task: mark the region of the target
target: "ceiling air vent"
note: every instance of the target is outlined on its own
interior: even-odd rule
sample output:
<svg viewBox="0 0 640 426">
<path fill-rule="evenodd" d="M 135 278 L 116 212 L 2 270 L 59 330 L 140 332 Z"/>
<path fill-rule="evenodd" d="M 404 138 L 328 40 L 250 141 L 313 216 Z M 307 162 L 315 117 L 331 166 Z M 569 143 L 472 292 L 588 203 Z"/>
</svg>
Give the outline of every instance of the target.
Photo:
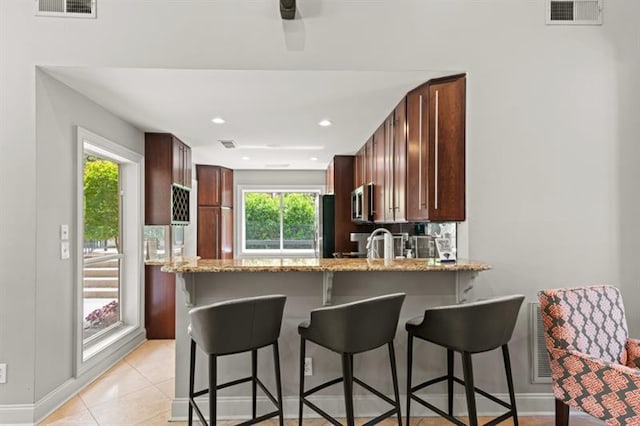
<svg viewBox="0 0 640 426">
<path fill-rule="evenodd" d="M 552 25 L 602 25 L 603 0 L 547 0 L 546 23 Z"/>
<path fill-rule="evenodd" d="M 236 146 L 233 140 L 219 140 L 219 141 L 225 148 L 230 149 L 236 148 Z"/>
<path fill-rule="evenodd" d="M 36 15 L 43 16 L 70 17 L 75 17 L 96 18 L 96 0 L 36 0 Z"/>
</svg>

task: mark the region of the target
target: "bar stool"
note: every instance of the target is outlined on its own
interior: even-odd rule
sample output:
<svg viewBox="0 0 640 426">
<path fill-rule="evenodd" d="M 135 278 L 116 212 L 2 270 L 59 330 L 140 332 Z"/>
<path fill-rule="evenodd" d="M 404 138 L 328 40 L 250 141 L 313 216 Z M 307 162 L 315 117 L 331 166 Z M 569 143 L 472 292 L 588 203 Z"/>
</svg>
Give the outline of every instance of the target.
<svg viewBox="0 0 640 426">
<path fill-rule="evenodd" d="M 200 408 L 196 405 L 195 398 L 208 393 L 209 402 L 210 425 L 216 425 L 216 404 L 217 390 L 247 382 L 252 382 L 252 419 L 240 424 L 245 425 L 258 423 L 272 417 L 279 416 L 279 424 L 283 425 L 282 397 L 278 341 L 286 297 L 282 295 L 264 296 L 226 301 L 196 308 L 189 311 L 191 323 L 187 329 L 191 338 L 190 359 L 188 425 L 192 425 L 194 408 L 202 424 L 207 425 Z M 217 357 L 251 351 L 251 376 L 222 384 L 217 384 L 216 370 Z M 272 344 L 275 370 L 277 401 L 257 376 L 257 350 Z M 209 357 L 209 388 L 194 392 L 196 349 L 196 345 Z M 257 418 L 256 396 L 257 384 L 278 409 Z"/>
<path fill-rule="evenodd" d="M 470 425 L 474 426 L 478 425 L 474 391 L 509 410 L 508 412 L 487 423 L 493 425 L 513 416 L 514 426 L 518 425 L 516 405 L 508 347 L 514 328 L 520 307 L 524 299 L 523 295 L 514 295 L 477 302 L 426 309 L 424 316 L 414 318 L 405 323 L 408 334 L 407 385 L 407 425 L 410 425 L 410 405 L 412 399 L 416 401 L 457 425 L 465 425 L 453 416 L 453 383 L 456 382 L 465 386 Z M 474 386 L 472 363 L 471 355 L 492 350 L 499 347 L 502 349 L 510 400 L 509 404 Z M 413 344 L 414 336 L 446 348 L 447 352 L 447 374 L 411 387 Z M 414 394 L 421 389 L 446 380 L 448 385 L 448 409 L 447 413 Z M 453 359 L 453 351 L 461 352 L 464 381 L 454 376 Z"/>
<path fill-rule="evenodd" d="M 400 404 L 395 355 L 393 344 L 401 308 L 405 297 L 405 293 L 397 293 L 331 307 L 321 308 L 311 311 L 310 320 L 300 324 L 298 330 L 301 338 L 300 369 L 299 425 L 302 425 L 303 413 L 303 406 L 306 405 L 334 425 L 341 425 L 337 420 L 308 400 L 307 397 L 320 390 L 343 381 L 347 422 L 348 426 L 354 426 L 353 383 L 358 384 L 395 407 L 367 423 L 373 425 L 397 413 L 399 424 L 401 424 Z M 395 401 L 354 376 L 354 354 L 369 351 L 386 344 L 388 345 Z M 332 380 L 306 391 L 304 389 L 304 361 L 307 340 L 342 355 L 342 377 Z"/>
</svg>

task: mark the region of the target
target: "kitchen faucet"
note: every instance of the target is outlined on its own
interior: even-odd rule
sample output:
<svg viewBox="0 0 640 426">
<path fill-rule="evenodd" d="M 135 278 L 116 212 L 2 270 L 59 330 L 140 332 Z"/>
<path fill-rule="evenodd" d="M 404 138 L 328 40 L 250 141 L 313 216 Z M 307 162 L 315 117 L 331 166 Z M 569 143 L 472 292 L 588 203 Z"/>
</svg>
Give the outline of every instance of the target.
<svg viewBox="0 0 640 426">
<path fill-rule="evenodd" d="M 378 228 L 373 231 L 368 238 L 366 247 L 367 251 L 367 258 L 372 258 L 372 253 L 375 248 L 373 246 L 373 237 L 380 233 L 384 233 L 384 259 L 393 259 L 394 255 L 393 246 L 393 237 L 392 233 L 388 230 L 384 228 Z"/>
</svg>

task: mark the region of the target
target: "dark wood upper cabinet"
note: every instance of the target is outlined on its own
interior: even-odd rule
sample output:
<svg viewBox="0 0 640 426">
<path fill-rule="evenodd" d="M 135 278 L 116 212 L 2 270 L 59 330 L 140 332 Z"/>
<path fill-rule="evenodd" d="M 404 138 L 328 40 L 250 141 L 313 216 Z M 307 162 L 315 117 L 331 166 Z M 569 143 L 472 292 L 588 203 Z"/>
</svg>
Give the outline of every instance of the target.
<svg viewBox="0 0 640 426">
<path fill-rule="evenodd" d="M 172 201 L 173 185 L 181 186 L 181 195 L 185 195 L 191 187 L 191 153 L 190 148 L 173 135 L 166 133 L 145 133 L 145 225 L 168 225 L 175 223 L 172 210 Z M 185 223 L 184 219 L 179 221 Z M 188 203 L 188 194 L 186 202 Z"/>
<path fill-rule="evenodd" d="M 229 169 L 220 166 L 204 165 L 196 165 L 196 172 L 198 183 L 198 206 L 205 206 L 233 207 L 233 171 Z"/>
<path fill-rule="evenodd" d="M 198 214 L 197 245 L 197 256 L 208 259 L 233 259 L 233 170 L 219 166 L 205 165 L 196 165 L 196 170 L 198 185 Z"/>
<path fill-rule="evenodd" d="M 351 193 L 354 186 L 354 173 L 355 157 L 348 155 L 338 155 L 333 158 L 327 170 L 327 189 L 330 181 L 335 197 L 335 215 L 334 219 L 335 223 L 335 252 L 351 252 L 355 250 L 355 244 L 350 241 L 350 232 L 358 232 L 359 226 L 352 221 L 351 212 Z"/>
<path fill-rule="evenodd" d="M 408 150 L 407 161 L 407 185 L 409 193 L 416 195 L 407 198 L 407 219 L 411 221 L 464 221 L 466 217 L 465 198 L 465 140 L 466 80 L 464 76 L 431 81 L 410 92 L 407 97 Z"/>
<path fill-rule="evenodd" d="M 406 131 L 407 127 L 406 118 L 406 99 L 403 99 L 395 109 L 393 116 L 392 138 L 393 148 L 392 152 L 393 170 L 393 194 L 392 199 L 393 209 L 393 222 L 407 222 L 406 211 L 406 191 L 407 171 L 406 167 L 407 153 Z"/>
<path fill-rule="evenodd" d="M 386 164 L 386 127 L 384 122 L 374 133 L 372 147 L 372 154 L 374 194 L 374 201 L 373 222 L 385 222 L 385 218 L 386 204 L 385 200 Z"/>
</svg>

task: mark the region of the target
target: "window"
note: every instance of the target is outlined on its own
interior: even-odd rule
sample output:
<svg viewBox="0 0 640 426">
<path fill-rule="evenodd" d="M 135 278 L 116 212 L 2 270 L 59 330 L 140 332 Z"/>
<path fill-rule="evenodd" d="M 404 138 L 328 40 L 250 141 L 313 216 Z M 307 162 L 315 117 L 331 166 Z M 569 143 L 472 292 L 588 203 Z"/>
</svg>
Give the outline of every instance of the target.
<svg viewBox="0 0 640 426">
<path fill-rule="evenodd" d="M 87 146 L 84 151 L 83 160 L 83 216 L 84 220 L 83 267 L 83 345 L 89 343 L 111 329 L 121 325 L 120 300 L 121 266 L 123 259 L 121 243 L 122 197 L 119 163 L 99 155 L 91 154 L 91 147 Z"/>
<path fill-rule="evenodd" d="M 241 189 L 242 215 L 241 220 L 242 228 L 241 255 L 249 256 L 272 255 L 285 255 L 312 256 L 316 255 L 318 228 L 318 201 L 320 193 L 319 189 L 271 189 Z"/>
<path fill-rule="evenodd" d="M 82 128 L 78 128 L 78 206 L 77 251 L 78 275 L 77 298 L 77 357 L 76 370 L 80 373 L 88 368 L 87 361 L 110 346 L 123 341 L 135 331 L 141 332 L 141 310 L 142 244 L 142 156 Z"/>
</svg>

